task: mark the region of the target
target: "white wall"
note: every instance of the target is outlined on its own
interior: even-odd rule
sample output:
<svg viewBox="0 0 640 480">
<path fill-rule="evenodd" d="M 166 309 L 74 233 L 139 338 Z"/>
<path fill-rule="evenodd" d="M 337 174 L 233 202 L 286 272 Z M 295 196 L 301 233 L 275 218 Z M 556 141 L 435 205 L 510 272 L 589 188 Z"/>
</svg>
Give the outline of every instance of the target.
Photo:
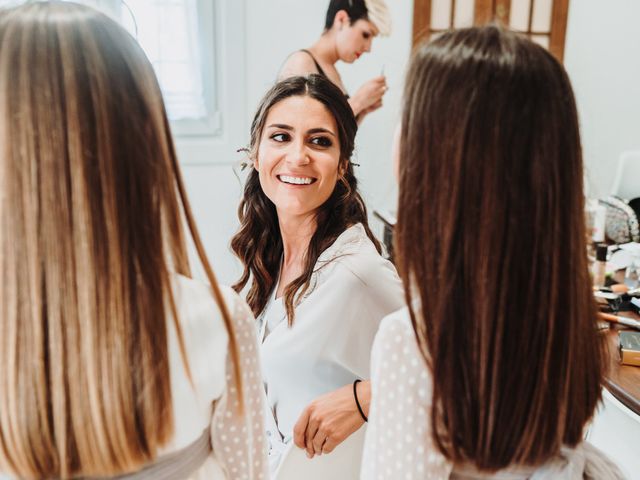
<svg viewBox="0 0 640 480">
<path fill-rule="evenodd" d="M 571 0 L 570 4 L 565 54 L 565 66 L 572 80 L 580 117 L 585 162 L 587 169 L 587 187 L 589 196 L 597 197 L 609 195 L 621 151 L 640 150 L 640 0 Z"/>
<path fill-rule="evenodd" d="M 261 97 L 272 83 L 281 64 L 289 53 L 309 45 L 321 34 L 327 0 L 224 0 L 242 5 L 243 17 L 224 27 L 231 31 L 240 32 L 240 40 L 232 45 L 221 45 L 220 49 L 235 72 L 224 87 L 235 119 L 223 145 L 210 146 L 215 158 L 213 164 L 194 159 L 193 150 L 179 145 L 190 196 L 205 243 L 216 272 L 224 283 L 232 282 L 240 272 L 238 263 L 228 249 L 229 240 L 237 227 L 236 210 L 242 188 L 233 173 L 231 164 L 239 158 L 234 149 L 247 143 L 250 120 Z M 630 149 L 640 149 L 640 35 L 637 30 L 640 19 L 640 0 L 571 0 L 564 62 L 574 86 L 580 116 L 589 192 L 592 197 L 609 194 L 620 152 Z M 413 0 L 387 0 L 392 12 L 394 27 L 392 37 L 375 39 L 372 52 L 351 65 L 338 65 L 349 92 L 355 91 L 364 80 L 378 74 L 384 65 L 390 88 L 383 108 L 366 118 L 357 136 L 356 162 L 361 164 L 357 171 L 362 190 L 370 210 L 395 206 L 396 191 L 390 168 L 389 153 L 393 129 L 397 120 L 405 70 L 409 58 Z"/>
<path fill-rule="evenodd" d="M 212 162 L 202 162 L 202 145 L 189 146 L 188 142 L 179 142 L 179 152 L 190 198 L 211 262 L 222 283 L 231 283 L 240 273 L 239 265 L 228 249 L 229 240 L 237 228 L 236 210 L 241 194 L 241 186 L 233 174 L 232 165 L 239 157 L 234 150 L 248 142 L 250 120 L 261 97 L 273 83 L 280 66 L 288 54 L 298 49 L 308 47 L 322 32 L 328 0 L 225 0 L 244 3 L 245 18 L 243 22 L 225 27 L 243 32 L 244 54 L 239 53 L 232 59 L 234 67 L 244 69 L 244 78 L 235 78 L 225 86 L 228 98 L 242 97 L 233 111 L 237 113 L 239 109 L 245 113 L 244 122 L 234 121 L 234 132 L 226 132 L 228 140 L 223 143 L 226 153 L 221 153 L 220 146 L 211 144 Z M 413 0 L 388 0 L 393 20 L 393 33 L 389 38 L 375 38 L 372 51 L 352 65 L 338 65 L 347 89 L 353 92 L 367 79 L 379 74 L 383 64 L 389 88 L 383 108 L 366 118 L 358 134 L 356 142 L 357 162 L 362 165 L 357 171 L 362 191 L 370 209 L 395 206 L 396 193 L 389 159 L 393 132 L 398 115 L 405 68 L 410 54 Z M 372 226 L 377 227 L 377 222 L 372 219 Z M 223 49 L 236 47 L 227 45 Z"/>
</svg>

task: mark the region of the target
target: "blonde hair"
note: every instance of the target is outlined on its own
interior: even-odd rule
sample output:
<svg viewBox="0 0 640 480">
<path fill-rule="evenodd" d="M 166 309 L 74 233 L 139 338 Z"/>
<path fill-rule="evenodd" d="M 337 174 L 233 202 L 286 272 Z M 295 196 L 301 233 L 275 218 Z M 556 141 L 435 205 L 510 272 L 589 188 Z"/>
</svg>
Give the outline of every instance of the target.
<svg viewBox="0 0 640 480">
<path fill-rule="evenodd" d="M 387 5 L 384 0 L 364 0 L 367 9 L 369 21 L 375 25 L 381 36 L 388 36 L 391 34 L 392 28 L 391 16 Z"/>
<path fill-rule="evenodd" d="M 235 363 L 236 385 L 240 387 L 235 338 L 231 320 L 198 235 L 183 184 L 159 87 L 151 66 L 136 41 L 112 20 L 89 8 L 67 3 L 34 3 L 0 12 L 0 333 L 0 470 L 25 478 L 39 478 L 110 475 L 134 470 L 155 457 L 159 448 L 172 438 L 174 427 L 167 341 L 168 315 L 174 320 L 186 366 L 186 357 L 172 290 L 173 272 L 190 276 L 183 227 L 185 220 L 230 335 L 230 351 Z"/>
</svg>

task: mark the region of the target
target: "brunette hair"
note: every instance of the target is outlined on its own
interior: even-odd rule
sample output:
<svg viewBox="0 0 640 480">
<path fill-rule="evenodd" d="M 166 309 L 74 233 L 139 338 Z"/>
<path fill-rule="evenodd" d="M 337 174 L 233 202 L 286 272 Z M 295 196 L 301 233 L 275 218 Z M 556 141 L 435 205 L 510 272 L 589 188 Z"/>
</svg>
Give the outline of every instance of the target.
<svg viewBox="0 0 640 480">
<path fill-rule="evenodd" d="M 152 67 L 135 40 L 112 20 L 92 9 L 64 2 L 39 2 L 0 12 L 0 369 L 0 470 L 25 478 L 62 478 L 111 475 L 133 470 L 157 456 L 158 449 L 171 439 L 174 429 L 168 346 L 168 317 L 172 316 L 187 371 L 188 367 L 172 286 L 173 272 L 190 275 L 183 226 L 185 219 L 228 331 L 232 358 L 237 359 L 234 332 L 228 311 L 202 247 L 185 192 L 160 91 Z"/>
<path fill-rule="evenodd" d="M 284 297 L 289 326 L 294 322 L 294 302 L 308 291 L 315 265 L 321 253 L 325 250 L 350 226 L 361 223 L 377 250 L 381 251 L 380 245 L 373 235 L 368 225 L 366 206 L 357 189 L 357 182 L 350 159 L 353 151 L 357 125 L 353 112 L 341 90 L 323 76 L 314 74 L 307 77 L 291 77 L 276 84 L 268 91 L 262 100 L 252 123 L 249 152 L 252 160 L 257 159 L 260 140 L 268 114 L 272 107 L 284 99 L 296 96 L 306 96 L 322 103 L 332 115 L 336 121 L 340 146 L 340 167 L 344 173 L 339 179 L 330 197 L 317 211 L 317 229 L 311 239 L 304 261 L 304 272 L 285 288 Z M 247 297 L 247 302 L 256 316 L 262 312 L 276 283 L 283 254 L 283 245 L 275 206 L 262 190 L 257 172 L 254 168 L 250 173 L 245 186 L 244 195 L 238 210 L 241 227 L 232 240 L 231 247 L 244 265 L 244 272 L 233 288 L 240 293 L 252 276 L 252 281 Z"/>
<path fill-rule="evenodd" d="M 442 453 L 453 462 L 470 462 L 485 470 L 497 470 L 512 464 L 538 465 L 559 452 L 561 445 L 574 446 L 583 439 L 583 427 L 591 417 L 599 399 L 603 369 L 603 345 L 596 333 L 596 313 L 591 291 L 586 252 L 582 181 L 583 171 L 577 113 L 570 82 L 562 66 L 547 51 L 525 38 L 493 26 L 452 31 L 417 49 L 413 57 L 406 82 L 402 122 L 399 209 L 396 246 L 400 275 L 407 286 L 406 295 L 416 336 L 433 376 L 432 436 Z"/>
</svg>

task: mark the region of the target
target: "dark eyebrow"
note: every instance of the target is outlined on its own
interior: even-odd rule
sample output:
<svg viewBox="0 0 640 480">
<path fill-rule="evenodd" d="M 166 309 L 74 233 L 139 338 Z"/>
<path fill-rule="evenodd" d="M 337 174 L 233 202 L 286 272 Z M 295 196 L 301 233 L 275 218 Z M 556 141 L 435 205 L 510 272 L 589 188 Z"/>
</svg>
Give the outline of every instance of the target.
<svg viewBox="0 0 640 480">
<path fill-rule="evenodd" d="M 320 127 L 316 128 L 309 129 L 306 133 L 309 135 L 320 133 L 325 133 L 337 138 L 336 134 L 330 130 Z M 267 126 L 267 128 L 272 128 L 281 129 L 289 131 L 295 131 L 294 127 L 286 124 L 272 124 Z"/>
<path fill-rule="evenodd" d="M 330 135 L 334 137 L 336 137 L 336 135 L 330 130 L 323 128 L 315 128 L 308 130 L 307 134 L 325 133 Z"/>
<path fill-rule="evenodd" d="M 272 124 L 267 127 L 268 128 L 274 128 L 288 130 L 293 130 L 295 129 L 291 126 L 284 124 Z"/>
</svg>

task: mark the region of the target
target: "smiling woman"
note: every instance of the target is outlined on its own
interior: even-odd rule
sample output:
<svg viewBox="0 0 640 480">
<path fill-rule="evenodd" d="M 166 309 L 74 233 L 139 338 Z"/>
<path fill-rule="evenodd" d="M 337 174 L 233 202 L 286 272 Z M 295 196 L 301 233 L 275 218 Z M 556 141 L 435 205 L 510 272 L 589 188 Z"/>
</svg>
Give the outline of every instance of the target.
<svg viewBox="0 0 640 480">
<path fill-rule="evenodd" d="M 266 94 L 252 124 L 250 154 L 256 168 L 249 174 L 239 212 L 241 228 L 232 241 L 232 248 L 244 264 L 244 273 L 234 288 L 239 292 L 250 282 L 247 301 L 259 320 L 263 374 L 272 418 L 267 420 L 272 469 L 277 466 L 281 453 L 294 436 L 297 445 L 306 447 L 309 455 L 328 453 L 364 423 L 363 417 L 368 411 L 368 381 L 358 386 L 356 392 L 364 409 L 361 417 L 353 388 L 354 381 L 368 377 L 371 344 L 381 318 L 400 307 L 403 301 L 402 288 L 394 267 L 380 255 L 380 245 L 369 229 L 364 203 L 358 192 L 351 158 L 357 126 L 353 113 L 343 94 L 332 82 L 319 75 L 306 77 L 293 77 L 277 84 Z"/>
</svg>

